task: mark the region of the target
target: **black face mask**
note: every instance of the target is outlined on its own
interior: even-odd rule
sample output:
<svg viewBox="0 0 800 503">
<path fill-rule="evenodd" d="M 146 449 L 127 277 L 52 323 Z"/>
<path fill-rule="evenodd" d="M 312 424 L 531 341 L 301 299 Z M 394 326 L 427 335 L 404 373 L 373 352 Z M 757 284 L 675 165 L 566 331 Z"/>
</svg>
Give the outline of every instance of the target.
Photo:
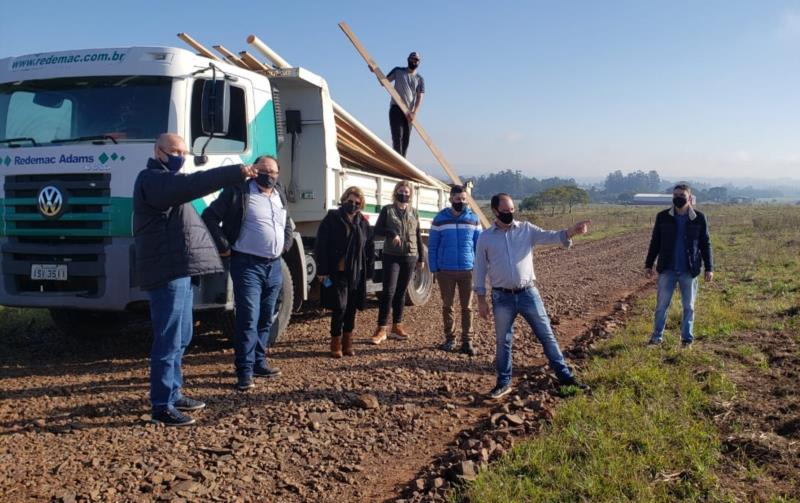
<svg viewBox="0 0 800 503">
<path fill-rule="evenodd" d="M 502 223 L 507 224 L 511 224 L 515 215 L 511 212 L 498 212 L 498 218 Z"/>
<path fill-rule="evenodd" d="M 406 203 L 410 200 L 410 195 L 397 193 L 395 196 L 397 201 L 401 203 Z"/>
<path fill-rule="evenodd" d="M 344 211 L 348 214 L 354 214 L 358 209 L 358 208 L 354 202 L 350 201 L 345 201 L 341 206 L 343 210 Z"/>
<path fill-rule="evenodd" d="M 676 197 L 673 197 L 673 204 L 674 204 L 676 208 L 683 208 L 687 203 L 687 198 L 681 197 Z"/>
<path fill-rule="evenodd" d="M 273 188 L 276 182 L 276 178 L 271 176 L 266 173 L 258 173 L 256 179 L 256 183 L 260 186 L 267 189 Z"/>
<path fill-rule="evenodd" d="M 454 202 L 453 204 L 452 202 L 452 207 L 456 212 L 460 212 L 464 210 L 465 204 L 462 202 Z"/>
</svg>

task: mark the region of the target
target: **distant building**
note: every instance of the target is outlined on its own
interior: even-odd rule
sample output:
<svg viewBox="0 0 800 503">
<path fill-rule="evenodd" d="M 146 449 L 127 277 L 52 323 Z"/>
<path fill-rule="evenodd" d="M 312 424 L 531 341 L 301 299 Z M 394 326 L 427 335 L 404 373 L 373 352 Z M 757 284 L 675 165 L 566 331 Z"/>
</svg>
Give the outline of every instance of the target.
<svg viewBox="0 0 800 503">
<path fill-rule="evenodd" d="M 639 193 L 634 195 L 632 204 L 639 205 L 648 205 L 671 206 L 673 197 L 671 193 L 667 194 L 659 193 Z M 691 200 L 692 205 L 696 205 L 696 197 L 693 193 L 691 196 L 692 202 Z"/>
</svg>

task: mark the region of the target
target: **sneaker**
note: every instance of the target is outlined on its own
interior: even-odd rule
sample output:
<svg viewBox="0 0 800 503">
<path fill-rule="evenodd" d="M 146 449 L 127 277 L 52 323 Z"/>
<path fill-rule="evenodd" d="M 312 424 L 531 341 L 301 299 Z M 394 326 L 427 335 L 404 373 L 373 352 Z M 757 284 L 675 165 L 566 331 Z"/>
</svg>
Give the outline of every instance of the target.
<svg viewBox="0 0 800 503">
<path fill-rule="evenodd" d="M 447 352 L 452 352 L 454 349 L 455 344 L 455 340 L 453 339 L 446 339 L 444 343 L 439 346 L 439 350 L 440 349 Z"/>
<path fill-rule="evenodd" d="M 166 426 L 188 426 L 194 424 L 196 421 L 192 418 L 178 410 L 174 408 L 167 408 L 152 412 L 151 422 L 155 424 L 163 424 Z"/>
<path fill-rule="evenodd" d="M 683 340 L 681 342 L 681 348 L 684 349 L 689 349 L 692 347 L 693 343 L 693 341 L 689 341 Z"/>
<path fill-rule="evenodd" d="M 574 376 L 570 377 L 559 381 L 562 386 L 573 386 L 578 388 L 583 391 L 590 391 L 590 386 L 577 380 Z"/>
<path fill-rule="evenodd" d="M 401 323 L 396 323 L 392 325 L 392 327 L 388 337 L 391 339 L 405 341 L 409 339 L 409 334 L 405 332 Z"/>
<path fill-rule="evenodd" d="M 489 399 L 495 400 L 500 398 L 510 393 L 512 389 L 510 384 L 503 385 L 498 385 L 493 388 L 489 393 Z"/>
<path fill-rule="evenodd" d="M 387 334 L 386 327 L 382 326 L 378 326 L 375 332 L 369 341 L 374 345 L 379 345 L 387 339 Z"/>
<path fill-rule="evenodd" d="M 278 377 L 282 375 L 282 371 L 277 368 L 266 365 L 262 367 L 255 367 L 253 370 L 253 376 L 260 378 L 274 378 Z"/>
<path fill-rule="evenodd" d="M 658 339 L 653 337 L 651 337 L 648 342 L 648 346 L 660 346 L 662 343 L 662 339 Z"/>
<path fill-rule="evenodd" d="M 206 407 L 206 405 L 204 402 L 184 396 L 182 398 L 175 402 L 174 407 L 181 411 L 191 411 L 200 410 Z"/>
<path fill-rule="evenodd" d="M 246 391 L 251 389 L 255 387 L 252 377 L 241 377 L 237 379 L 236 389 L 239 391 Z"/>
<path fill-rule="evenodd" d="M 471 357 L 476 356 L 477 353 L 470 341 L 464 341 L 460 349 L 460 353 L 465 354 Z"/>
</svg>

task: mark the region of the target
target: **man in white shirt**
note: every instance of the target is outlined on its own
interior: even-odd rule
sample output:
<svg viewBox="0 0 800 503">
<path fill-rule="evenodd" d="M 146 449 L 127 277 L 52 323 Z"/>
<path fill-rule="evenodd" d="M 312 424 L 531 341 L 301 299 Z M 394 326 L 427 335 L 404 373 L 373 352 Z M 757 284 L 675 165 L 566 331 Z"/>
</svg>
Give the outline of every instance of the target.
<svg viewBox="0 0 800 503">
<path fill-rule="evenodd" d="M 491 198 L 491 209 L 495 216 L 495 223 L 480 235 L 476 246 L 473 289 L 477 295 L 479 315 L 488 320 L 492 318 L 486 298 L 486 283 L 487 275 L 491 286 L 492 308 L 495 320 L 497 384 L 489 394 L 490 398 L 497 399 L 511 392 L 513 323 L 518 315 L 522 315 L 540 342 L 551 367 L 562 384 L 577 386 L 585 390 L 589 387 L 576 380 L 570 368 L 566 363 L 553 333 L 550 321 L 535 283 L 533 264 L 533 246 L 559 244 L 570 248 L 572 236 L 587 233 L 590 221 L 580 221 L 570 228 L 558 231 L 544 230 L 526 221 L 514 220 L 514 203 L 510 195 L 501 192 Z"/>
<path fill-rule="evenodd" d="M 203 218 L 216 242 L 221 255 L 230 257 L 230 271 L 233 284 L 236 320 L 234 344 L 237 381 L 236 388 L 242 392 L 254 387 L 253 377 L 278 377 L 281 371 L 266 364 L 266 350 L 274 319 L 275 307 L 283 286 L 280 258 L 292 245 L 292 227 L 287 210 L 287 200 L 278 182 L 279 166 L 276 159 L 270 156 L 260 156 L 254 164 L 259 173 L 255 179 L 236 187 L 227 189 L 204 211 Z"/>
</svg>

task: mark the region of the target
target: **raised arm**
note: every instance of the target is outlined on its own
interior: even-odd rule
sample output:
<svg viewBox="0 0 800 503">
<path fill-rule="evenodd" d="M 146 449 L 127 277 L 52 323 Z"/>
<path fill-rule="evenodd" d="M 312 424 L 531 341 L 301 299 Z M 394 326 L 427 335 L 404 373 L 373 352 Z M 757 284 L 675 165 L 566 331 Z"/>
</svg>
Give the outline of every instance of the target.
<svg viewBox="0 0 800 503">
<path fill-rule="evenodd" d="M 163 210 L 190 202 L 226 187 L 240 183 L 247 178 L 248 168 L 242 165 L 233 165 L 220 167 L 190 174 L 175 174 L 165 171 L 154 171 L 148 176 L 142 180 L 142 197 L 145 202 L 156 209 Z"/>
</svg>

